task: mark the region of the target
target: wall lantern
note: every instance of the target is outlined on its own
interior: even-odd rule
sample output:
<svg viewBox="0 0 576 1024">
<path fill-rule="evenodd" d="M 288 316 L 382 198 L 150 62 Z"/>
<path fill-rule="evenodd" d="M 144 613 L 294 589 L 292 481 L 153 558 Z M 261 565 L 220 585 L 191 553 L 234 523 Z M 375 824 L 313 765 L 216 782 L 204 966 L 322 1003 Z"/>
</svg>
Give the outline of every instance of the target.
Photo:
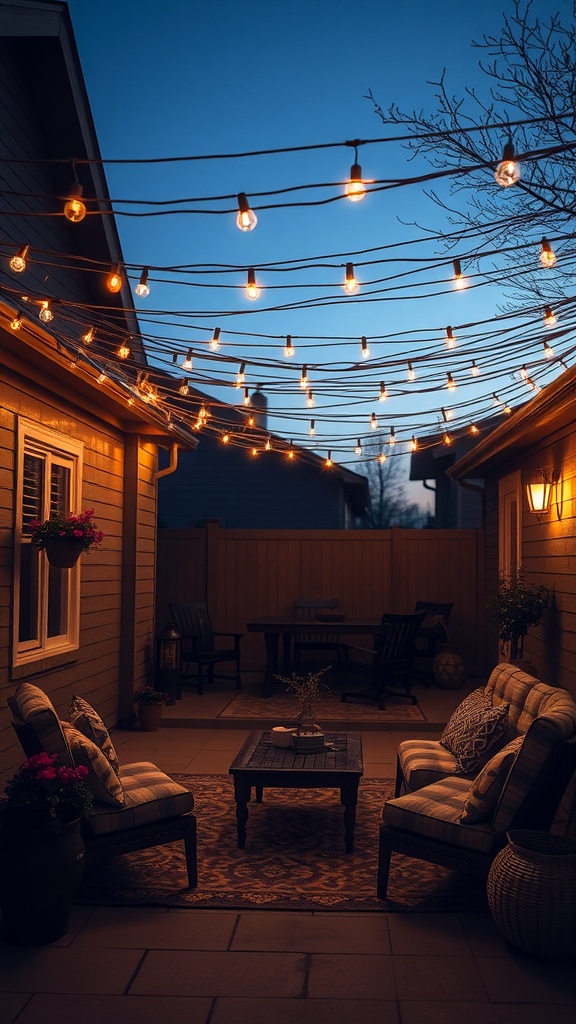
<svg viewBox="0 0 576 1024">
<path fill-rule="evenodd" d="M 181 636 L 173 622 L 168 622 L 160 632 L 157 637 L 156 680 L 156 688 L 167 692 L 169 697 L 168 703 L 172 704 L 182 696 L 181 689 L 180 667 L 181 653 Z"/>
<path fill-rule="evenodd" d="M 549 481 L 544 471 L 540 469 L 532 480 L 526 485 L 527 495 L 530 512 L 536 514 L 539 518 L 550 511 L 553 482 Z"/>
</svg>

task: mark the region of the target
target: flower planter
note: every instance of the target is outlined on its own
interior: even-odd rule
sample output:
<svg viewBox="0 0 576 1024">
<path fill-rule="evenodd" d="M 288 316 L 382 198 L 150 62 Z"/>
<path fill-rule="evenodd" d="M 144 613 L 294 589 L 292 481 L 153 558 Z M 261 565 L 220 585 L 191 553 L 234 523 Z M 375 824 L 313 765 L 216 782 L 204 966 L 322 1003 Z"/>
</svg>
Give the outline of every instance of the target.
<svg viewBox="0 0 576 1024">
<path fill-rule="evenodd" d="M 164 704 L 147 701 L 140 701 L 137 706 L 138 717 L 140 721 L 142 731 L 157 731 L 160 727 Z"/>
<path fill-rule="evenodd" d="M 62 539 L 64 540 L 45 540 L 43 546 L 50 564 L 55 567 L 65 569 L 74 567 L 80 557 L 84 548 L 84 543 L 81 541 Z"/>
<path fill-rule="evenodd" d="M 448 643 L 438 645 L 439 652 L 434 659 L 432 668 L 435 681 L 437 686 L 442 689 L 460 689 L 464 683 L 466 676 L 465 664 L 455 645 Z"/>
</svg>

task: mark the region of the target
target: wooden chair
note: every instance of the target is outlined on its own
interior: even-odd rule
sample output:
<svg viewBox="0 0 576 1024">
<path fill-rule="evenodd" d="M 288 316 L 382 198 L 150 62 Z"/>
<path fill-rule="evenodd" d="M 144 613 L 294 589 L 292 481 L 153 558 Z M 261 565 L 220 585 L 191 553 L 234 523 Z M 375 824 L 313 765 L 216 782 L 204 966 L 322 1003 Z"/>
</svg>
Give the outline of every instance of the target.
<svg viewBox="0 0 576 1024">
<path fill-rule="evenodd" d="M 240 659 L 240 643 L 243 633 L 213 632 L 207 607 L 202 601 L 191 603 L 170 603 L 171 616 L 181 637 L 181 673 L 183 681 L 193 675 L 196 667 L 198 693 L 203 694 L 203 682 L 205 672 L 208 683 L 212 683 L 215 674 L 220 678 L 235 679 L 236 690 L 241 689 Z M 235 663 L 234 675 L 215 673 L 215 665 Z M 232 638 L 233 646 L 219 646 L 219 642 L 225 638 Z"/>
<path fill-rule="evenodd" d="M 415 611 L 425 611 L 425 617 L 415 639 L 414 646 L 415 669 L 423 673 L 425 685 L 431 687 L 433 679 L 432 664 L 437 652 L 438 643 L 448 639 L 447 626 L 453 603 L 446 603 L 422 601 L 417 601 L 415 605 Z"/>
<path fill-rule="evenodd" d="M 338 634 L 328 631 L 320 635 L 298 634 L 294 635 L 293 663 L 295 668 L 299 667 L 302 653 L 317 650 L 333 651 L 333 656 L 340 662 L 341 656 L 339 639 Z M 319 613 L 338 612 L 339 604 L 337 597 L 330 599 L 295 599 L 292 604 L 295 617 L 304 620 L 316 620 Z"/>
<path fill-rule="evenodd" d="M 375 638 L 374 647 L 372 651 L 350 645 L 342 645 L 346 652 L 347 663 L 354 663 L 368 667 L 372 678 L 371 687 L 361 691 L 350 691 L 342 694 L 341 701 L 367 700 L 377 703 L 382 710 L 392 700 L 416 704 L 416 699 L 409 691 L 409 681 L 414 651 L 414 640 L 426 613 L 421 611 L 404 615 L 389 613 L 383 615 L 380 631 Z M 390 688 L 404 685 L 404 692 Z M 368 654 L 369 662 L 365 661 Z"/>
</svg>

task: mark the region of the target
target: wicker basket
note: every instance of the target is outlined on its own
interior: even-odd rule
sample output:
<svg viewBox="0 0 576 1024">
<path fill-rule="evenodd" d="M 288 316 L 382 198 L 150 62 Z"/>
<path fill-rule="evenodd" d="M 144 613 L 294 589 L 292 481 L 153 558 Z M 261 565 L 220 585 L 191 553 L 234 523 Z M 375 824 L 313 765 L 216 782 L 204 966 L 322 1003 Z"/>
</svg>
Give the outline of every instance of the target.
<svg viewBox="0 0 576 1024">
<path fill-rule="evenodd" d="M 531 830 L 514 830 L 508 833 L 508 844 L 495 858 L 490 869 L 487 886 L 488 902 L 496 925 L 511 944 L 529 954 L 548 959 L 559 959 L 571 956 L 576 952 L 576 841 L 562 836 Z"/>
</svg>

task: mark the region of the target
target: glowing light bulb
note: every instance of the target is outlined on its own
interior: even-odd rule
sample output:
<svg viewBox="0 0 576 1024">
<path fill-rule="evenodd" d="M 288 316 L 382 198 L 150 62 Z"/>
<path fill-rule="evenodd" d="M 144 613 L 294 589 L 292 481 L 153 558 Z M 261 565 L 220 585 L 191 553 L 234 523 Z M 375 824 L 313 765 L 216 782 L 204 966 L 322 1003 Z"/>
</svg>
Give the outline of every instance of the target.
<svg viewBox="0 0 576 1024">
<path fill-rule="evenodd" d="M 467 286 L 467 279 L 463 276 L 461 268 L 461 262 L 458 258 L 453 261 L 454 277 L 454 285 L 457 290 L 464 290 Z"/>
<path fill-rule="evenodd" d="M 212 351 L 218 351 L 220 348 L 220 339 L 221 329 L 217 326 L 214 330 L 213 335 L 208 344 L 209 349 Z"/>
<path fill-rule="evenodd" d="M 346 266 L 344 288 L 347 294 L 356 294 L 359 290 L 359 284 L 355 277 L 353 263 L 347 263 Z"/>
<path fill-rule="evenodd" d="M 130 355 L 130 348 L 127 341 L 123 341 L 117 350 L 117 354 L 119 358 L 123 360 L 127 359 Z"/>
<path fill-rule="evenodd" d="M 98 375 L 97 379 L 97 383 L 99 384 L 103 384 L 107 379 L 106 375 L 103 371 Z"/>
<path fill-rule="evenodd" d="M 73 223 L 79 223 L 86 217 L 86 207 L 82 199 L 82 186 L 76 181 L 70 188 L 69 196 L 64 205 L 63 211 L 66 218 Z"/>
<path fill-rule="evenodd" d="M 415 436 L 413 435 L 412 434 L 411 445 L 410 443 L 411 451 L 417 451 L 418 449 L 418 442 Z"/>
<path fill-rule="evenodd" d="M 150 290 L 148 284 L 148 278 L 149 270 L 146 266 L 145 268 L 143 268 L 139 282 L 135 290 L 136 294 L 140 297 L 148 297 Z"/>
<path fill-rule="evenodd" d="M 235 383 L 235 387 L 239 387 L 243 385 L 245 381 L 245 373 L 246 363 L 242 362 L 237 373 Z"/>
<path fill-rule="evenodd" d="M 551 328 L 557 325 L 557 319 L 552 310 L 550 306 L 546 306 L 544 310 L 544 321 L 545 325 Z"/>
<path fill-rule="evenodd" d="M 520 371 L 520 376 L 523 380 L 527 380 L 529 375 L 528 374 L 527 368 L 525 364 L 521 367 Z"/>
<path fill-rule="evenodd" d="M 359 456 L 360 455 L 362 454 L 362 447 L 360 439 L 358 439 L 354 450 L 355 454 Z"/>
<path fill-rule="evenodd" d="M 504 403 L 502 410 L 503 415 L 509 415 L 512 413 L 512 409 L 509 405 L 508 403 Z"/>
<path fill-rule="evenodd" d="M 106 286 L 109 291 L 114 294 L 120 292 L 122 285 L 122 279 L 120 266 L 116 265 L 111 271 L 106 280 Z"/>
<path fill-rule="evenodd" d="M 193 353 L 192 349 L 189 349 L 185 358 L 182 363 L 182 369 L 188 371 L 193 368 Z"/>
<path fill-rule="evenodd" d="M 41 303 L 41 307 L 39 313 L 39 319 L 44 323 L 50 323 L 53 319 L 53 313 L 50 307 L 49 300 L 43 300 Z"/>
<path fill-rule="evenodd" d="M 315 436 L 315 421 L 313 418 L 310 422 L 309 432 L 308 432 L 311 437 Z"/>
<path fill-rule="evenodd" d="M 447 381 L 446 386 L 450 391 L 454 391 L 456 388 L 456 384 L 451 373 L 449 371 L 447 374 Z"/>
<path fill-rule="evenodd" d="M 10 324 L 11 329 L 15 331 L 20 330 L 22 323 L 22 314 L 17 314 L 12 320 Z"/>
<path fill-rule="evenodd" d="M 293 357 L 295 353 L 295 349 L 292 343 L 292 338 L 289 334 L 286 337 L 286 343 L 284 349 L 284 356 L 288 358 Z"/>
<path fill-rule="evenodd" d="M 519 180 L 521 175 L 519 164 L 516 162 L 513 144 L 510 139 L 504 147 L 502 161 L 498 164 L 494 173 L 496 182 L 502 187 L 506 188 L 512 186 Z"/>
<path fill-rule="evenodd" d="M 229 433 L 224 433 L 221 438 L 222 443 L 227 445 L 230 441 L 230 437 Z"/>
<path fill-rule="evenodd" d="M 363 336 L 361 339 L 361 354 L 363 359 L 367 359 L 370 358 L 370 351 L 368 347 L 367 339 Z"/>
<path fill-rule="evenodd" d="M 305 364 L 302 368 L 300 382 L 300 388 L 303 390 L 307 390 L 309 387 L 309 379 L 307 373 L 307 367 Z"/>
<path fill-rule="evenodd" d="M 395 446 L 397 440 L 395 434 L 395 428 L 391 426 L 390 431 L 390 435 L 388 441 L 388 445 L 391 447 Z"/>
<path fill-rule="evenodd" d="M 178 390 L 181 395 L 185 396 L 189 394 L 189 382 L 187 377 L 180 386 Z"/>
<path fill-rule="evenodd" d="M 87 345 L 90 345 L 94 339 L 96 331 L 92 325 L 82 337 L 82 341 Z"/>
<path fill-rule="evenodd" d="M 471 371 L 470 371 L 473 376 L 479 376 L 480 374 L 480 370 L 478 366 L 477 365 L 475 360 L 472 361 Z"/>
<path fill-rule="evenodd" d="M 26 259 L 29 248 L 29 244 L 25 246 L 9 260 L 9 265 L 13 272 L 20 273 L 25 271 L 27 264 Z"/>
<path fill-rule="evenodd" d="M 380 382 L 380 391 L 378 401 L 382 402 L 388 399 L 389 395 L 387 391 L 386 386 L 384 382 Z"/>
<path fill-rule="evenodd" d="M 497 407 L 501 404 L 498 396 L 496 393 L 492 393 L 493 395 L 493 399 L 492 406 Z"/>
<path fill-rule="evenodd" d="M 258 454 L 258 449 L 255 447 L 254 446 L 251 450 L 251 455 L 252 457 L 256 457 Z"/>
<path fill-rule="evenodd" d="M 407 379 L 410 382 L 414 382 L 416 379 L 416 375 L 411 362 L 409 360 L 408 364 Z"/>
<path fill-rule="evenodd" d="M 257 285 L 255 277 L 255 272 L 253 268 L 249 268 L 247 274 L 246 294 L 249 299 L 254 300 L 258 298 L 261 290 L 259 286 Z"/>
<path fill-rule="evenodd" d="M 238 207 L 239 207 L 236 222 L 238 228 L 244 232 L 248 232 L 254 229 L 257 224 L 257 217 L 251 209 L 245 194 L 242 192 L 237 195 Z"/>
<path fill-rule="evenodd" d="M 378 427 L 378 423 L 376 415 L 373 411 L 371 414 L 370 421 L 370 425 L 371 429 L 376 430 Z"/>
<path fill-rule="evenodd" d="M 452 327 L 448 326 L 446 329 L 445 345 L 447 349 L 454 349 L 456 346 L 456 339 L 454 336 Z"/>
<path fill-rule="evenodd" d="M 307 391 L 306 403 L 307 407 L 313 407 L 314 405 L 314 398 L 312 390 L 309 388 Z"/>
<path fill-rule="evenodd" d="M 272 448 L 271 440 L 270 437 L 268 437 L 265 444 L 265 451 L 270 451 Z"/>
<path fill-rule="evenodd" d="M 448 422 L 454 419 L 455 414 L 453 409 L 449 408 L 442 407 L 441 411 L 444 422 Z"/>
<path fill-rule="evenodd" d="M 554 351 L 547 341 L 544 341 L 543 344 L 544 350 L 544 354 L 546 359 L 552 359 L 554 356 Z"/>
<path fill-rule="evenodd" d="M 249 392 L 249 388 L 245 386 L 244 390 L 244 394 L 243 401 L 244 406 L 249 406 L 251 403 Z"/>
<path fill-rule="evenodd" d="M 287 458 L 291 460 L 293 460 L 295 456 L 295 454 L 292 441 L 291 440 L 289 448 L 287 452 Z"/>
<path fill-rule="evenodd" d="M 331 451 L 328 451 L 328 455 L 326 460 L 325 461 L 325 466 L 328 468 L 332 467 L 333 463 L 331 457 Z"/>
<path fill-rule="evenodd" d="M 470 433 L 474 436 L 478 436 L 480 433 L 480 428 L 475 424 L 471 424 L 470 429 Z"/>
<path fill-rule="evenodd" d="M 449 446 L 452 444 L 452 439 L 450 435 L 447 431 L 444 431 L 443 436 L 443 441 L 444 445 Z"/>
<path fill-rule="evenodd" d="M 386 461 L 387 457 L 385 453 L 380 453 L 377 458 L 377 460 L 380 464 L 384 464 Z"/>
<path fill-rule="evenodd" d="M 549 242 L 544 236 L 541 243 L 541 249 L 539 258 L 543 267 L 548 268 L 552 268 L 556 263 L 556 256 L 552 250 Z"/>
<path fill-rule="evenodd" d="M 363 199 L 366 194 L 365 183 L 362 177 L 362 173 L 361 166 L 356 162 L 351 166 L 350 177 L 345 187 L 345 193 L 348 199 L 353 202 L 357 202 Z"/>
</svg>

